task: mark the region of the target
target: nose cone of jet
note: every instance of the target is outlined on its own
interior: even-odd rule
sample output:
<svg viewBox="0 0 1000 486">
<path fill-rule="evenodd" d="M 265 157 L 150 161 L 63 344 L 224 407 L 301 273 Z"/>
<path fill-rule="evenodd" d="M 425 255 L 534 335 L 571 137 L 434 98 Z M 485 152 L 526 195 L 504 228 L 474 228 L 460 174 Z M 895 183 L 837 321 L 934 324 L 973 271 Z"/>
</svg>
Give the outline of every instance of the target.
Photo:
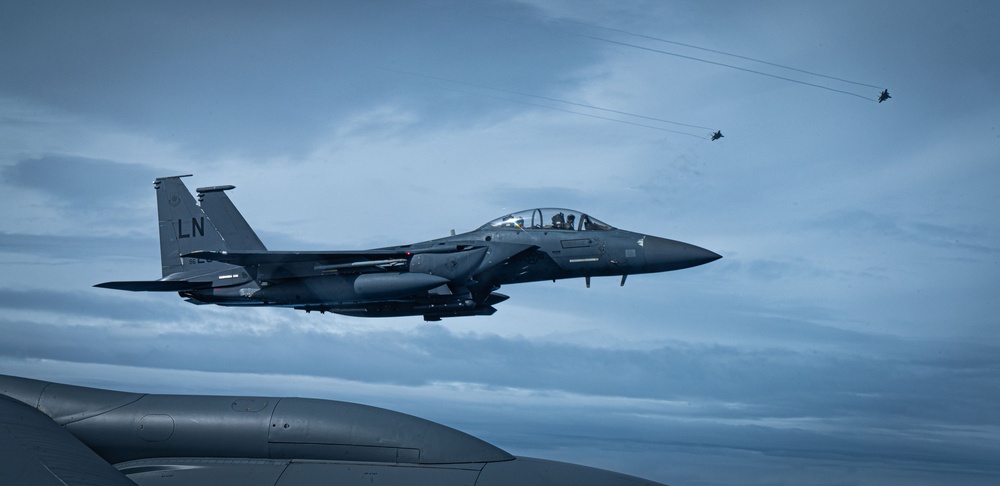
<svg viewBox="0 0 1000 486">
<path fill-rule="evenodd" d="M 647 270 L 651 272 L 669 271 L 693 267 L 711 262 L 723 257 L 709 250 L 697 246 L 674 240 L 650 236 L 645 236 L 643 243 Z"/>
</svg>

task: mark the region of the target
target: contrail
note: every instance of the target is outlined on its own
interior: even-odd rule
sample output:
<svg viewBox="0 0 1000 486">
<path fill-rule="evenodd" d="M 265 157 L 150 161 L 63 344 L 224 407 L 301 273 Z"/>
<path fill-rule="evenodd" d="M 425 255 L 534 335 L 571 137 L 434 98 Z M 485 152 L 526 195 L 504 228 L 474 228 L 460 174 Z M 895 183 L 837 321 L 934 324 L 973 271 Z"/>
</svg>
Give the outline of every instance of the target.
<svg viewBox="0 0 1000 486">
<path fill-rule="evenodd" d="M 715 128 L 685 123 L 648 116 L 577 102 L 527 93 L 469 82 L 423 74 L 382 67 L 381 69 L 401 74 L 468 86 L 483 89 L 559 103 L 587 108 L 600 111 L 653 121 L 661 122 L 679 126 L 709 130 L 713 130 Z M 574 113 L 583 114 L 576 112 L 569 112 Z"/>
<path fill-rule="evenodd" d="M 750 57 L 680 42 L 614 28 L 563 19 L 563 22 L 570 23 L 587 27 L 625 34 L 631 36 L 675 45 L 745 60 L 819 77 L 856 85 L 880 89 L 884 88 L 883 87 L 809 71 L 802 69 Z M 596 38 L 600 40 L 605 39 Z M 724 65 L 728 67 L 733 66 Z"/>
<path fill-rule="evenodd" d="M 716 128 L 683 123 L 654 117 L 647 116 L 581 103 L 516 91 L 452 79 L 380 66 L 370 66 L 378 69 L 403 75 L 483 89 L 520 96 L 587 108 L 600 111 L 692 128 L 712 130 Z M 465 93 L 510 102 L 532 106 L 598 119 L 694 137 L 707 140 L 707 137 L 690 133 L 642 123 L 635 122 L 576 111 L 541 104 L 471 92 L 462 90 L 457 90 Z"/>
<path fill-rule="evenodd" d="M 874 98 L 868 97 L 851 92 L 820 85 L 773 74 L 741 67 L 733 65 L 680 54 L 653 48 L 613 40 L 579 33 L 570 33 L 573 35 L 594 40 L 648 51 L 677 57 L 738 70 L 778 79 L 804 85 L 818 88 L 853 96 L 870 101 L 875 101 Z"/>
<path fill-rule="evenodd" d="M 848 95 L 875 102 L 877 97 L 864 96 L 854 92 L 838 89 L 828 86 L 752 69 L 706 59 L 662 50 L 577 32 L 568 29 L 549 26 L 548 28 L 570 35 L 671 56 L 742 71 L 798 84 L 817 88 Z M 809 75 L 855 85 L 879 89 L 883 87 L 818 73 L 749 57 L 643 34 L 634 33 L 626 30 L 602 26 L 538 14 L 533 15 L 542 19 L 609 31 L 698 50 L 745 60 Z M 488 18 L 495 20 L 525 25 L 531 25 L 524 22 L 490 15 L 486 15 L 470 12 L 466 10 L 465 14 Z M 459 11 L 455 7 L 420 3 L 427 7 Z"/>
</svg>

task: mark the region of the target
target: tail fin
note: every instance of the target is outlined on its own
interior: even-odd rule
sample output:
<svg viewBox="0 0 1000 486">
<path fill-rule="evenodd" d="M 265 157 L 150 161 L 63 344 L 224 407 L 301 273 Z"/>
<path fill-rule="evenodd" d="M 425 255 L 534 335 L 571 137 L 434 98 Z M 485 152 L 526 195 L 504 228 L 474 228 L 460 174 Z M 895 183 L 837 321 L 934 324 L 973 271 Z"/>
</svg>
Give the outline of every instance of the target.
<svg viewBox="0 0 1000 486">
<path fill-rule="evenodd" d="M 201 188 L 197 189 L 199 203 L 202 210 L 214 224 L 231 250 L 242 251 L 267 251 L 265 246 L 226 194 L 225 191 L 235 188 L 231 185 Z"/>
<path fill-rule="evenodd" d="M 219 230 L 196 203 L 194 198 L 180 179 L 189 175 L 158 178 L 154 181 L 157 197 L 161 255 L 162 276 L 166 277 L 181 272 L 188 274 L 201 274 L 234 267 L 225 263 L 186 258 L 180 256 L 198 250 L 228 251 L 230 249 Z"/>
</svg>

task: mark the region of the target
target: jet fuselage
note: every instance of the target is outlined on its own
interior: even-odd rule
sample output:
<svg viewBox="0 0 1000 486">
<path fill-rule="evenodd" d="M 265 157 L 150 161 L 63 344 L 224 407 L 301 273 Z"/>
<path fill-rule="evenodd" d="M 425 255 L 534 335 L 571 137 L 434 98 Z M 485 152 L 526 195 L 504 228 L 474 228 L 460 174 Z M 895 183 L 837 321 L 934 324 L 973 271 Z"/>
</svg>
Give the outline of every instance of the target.
<svg viewBox="0 0 1000 486">
<path fill-rule="evenodd" d="M 199 189 L 199 206 L 178 177 L 167 177 L 153 183 L 157 190 L 163 278 L 156 281 L 108 282 L 97 286 L 127 290 L 152 291 L 176 291 L 191 302 L 235 306 L 283 306 L 297 309 L 367 317 L 422 315 L 428 320 L 457 316 L 490 315 L 497 310 L 492 306 L 509 298 L 496 292 L 502 285 L 583 277 L 589 286 L 591 277 L 620 276 L 623 286 L 628 275 L 662 272 L 694 267 L 721 258 L 718 254 L 691 244 L 615 228 L 583 212 L 557 208 L 539 208 L 512 213 L 487 223 L 474 231 L 418 243 L 357 251 L 268 251 L 225 194 L 232 185 Z"/>
</svg>

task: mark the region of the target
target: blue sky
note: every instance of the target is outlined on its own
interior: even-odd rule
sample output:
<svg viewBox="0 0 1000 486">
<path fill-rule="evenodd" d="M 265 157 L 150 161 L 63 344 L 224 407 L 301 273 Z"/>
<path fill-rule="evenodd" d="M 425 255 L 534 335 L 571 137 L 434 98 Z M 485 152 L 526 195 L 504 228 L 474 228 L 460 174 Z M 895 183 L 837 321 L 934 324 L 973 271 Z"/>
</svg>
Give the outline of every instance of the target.
<svg viewBox="0 0 1000 486">
<path fill-rule="evenodd" d="M 1000 9 L 992 2 L 459 2 L 438 0 L 423 2 L 240 2 L 145 4 L 126 2 L 8 2 L 0 6 L 0 330 L 0 372 L 69 383 L 150 392 L 305 396 L 358 401 L 422 416 L 477 435 L 513 453 L 599 466 L 671 484 L 985 484 L 1000 478 L 1000 298 L 1000 95 Z M 231 197 L 270 249 L 356 249 L 414 242 L 472 229 L 506 212 L 548 205 L 581 209 L 615 226 L 698 244 L 725 257 L 706 266 L 666 274 L 631 276 L 623 288 L 612 278 L 503 287 L 510 298 L 494 316 L 425 323 L 419 318 L 369 320 L 275 309 L 230 309 L 190 305 L 171 294 L 136 294 L 92 288 L 96 282 L 159 277 L 153 178 L 187 173 L 189 188 L 233 183 Z M 703 50 L 725 52 L 873 86 L 868 87 Z M 883 86 L 894 96 L 884 104 L 873 101 Z M 726 138 L 710 143 L 708 129 L 721 129 Z"/>
</svg>

